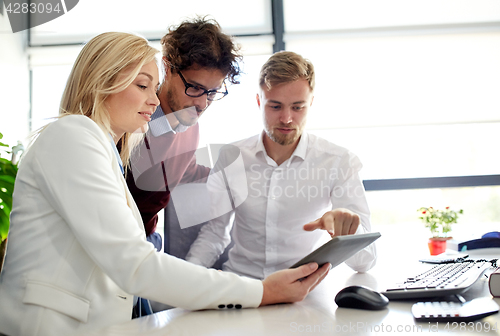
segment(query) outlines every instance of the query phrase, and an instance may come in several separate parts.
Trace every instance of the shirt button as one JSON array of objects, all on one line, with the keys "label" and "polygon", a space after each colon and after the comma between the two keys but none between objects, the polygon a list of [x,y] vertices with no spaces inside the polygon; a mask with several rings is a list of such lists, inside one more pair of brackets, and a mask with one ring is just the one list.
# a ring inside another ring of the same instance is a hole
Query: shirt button
[{"label": "shirt button", "polygon": [[231,309],[235,306],[232,304],[228,304],[227,307],[229,309]]},{"label": "shirt button", "polygon": [[236,304],[235,307],[237,309],[241,309],[242,307],[242,305],[240,304]]},{"label": "shirt button", "polygon": [[221,304],[217,307],[220,309],[226,308],[225,307],[225,305],[223,304]]}]

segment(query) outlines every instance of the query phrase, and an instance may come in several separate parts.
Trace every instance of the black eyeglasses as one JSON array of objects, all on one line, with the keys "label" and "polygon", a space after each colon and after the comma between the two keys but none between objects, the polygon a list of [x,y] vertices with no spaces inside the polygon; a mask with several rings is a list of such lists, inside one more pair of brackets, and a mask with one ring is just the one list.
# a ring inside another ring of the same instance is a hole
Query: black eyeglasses
[{"label": "black eyeglasses", "polygon": [[180,71],[176,71],[180,74],[179,75],[185,86],[185,95],[192,97],[200,97],[205,94],[207,94],[207,99],[211,101],[216,101],[221,99],[225,97],[228,93],[226,85],[224,81],[224,91],[210,90],[206,90],[196,85],[191,84],[187,82],[183,76]]}]

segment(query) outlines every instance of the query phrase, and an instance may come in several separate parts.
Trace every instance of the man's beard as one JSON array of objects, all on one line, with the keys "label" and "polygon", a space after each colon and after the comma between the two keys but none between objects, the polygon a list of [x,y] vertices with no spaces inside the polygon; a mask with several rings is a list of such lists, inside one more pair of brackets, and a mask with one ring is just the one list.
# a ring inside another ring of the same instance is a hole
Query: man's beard
[{"label": "man's beard", "polygon": [[[196,124],[203,111],[204,110],[200,110],[194,106],[189,106],[181,107],[175,97],[174,91],[168,87],[166,95],[166,101],[170,109],[180,124],[188,127]],[[193,118],[187,111],[181,111],[190,108],[195,108],[198,114],[197,118]]]},{"label": "man's beard", "polygon": [[[302,133],[302,132],[301,128],[297,126],[293,129],[296,131],[289,134],[283,134],[276,129],[276,128],[272,128],[266,123],[265,131],[269,138],[276,143],[285,146],[292,144],[298,139],[299,139]],[[290,127],[283,124],[280,124],[277,128],[288,128]]]}]

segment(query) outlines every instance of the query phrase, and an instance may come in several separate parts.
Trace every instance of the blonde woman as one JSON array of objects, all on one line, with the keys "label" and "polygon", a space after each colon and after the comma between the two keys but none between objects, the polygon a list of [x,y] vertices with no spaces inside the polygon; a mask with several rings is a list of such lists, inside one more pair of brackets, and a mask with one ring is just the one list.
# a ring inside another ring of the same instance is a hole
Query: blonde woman
[{"label": "blonde woman", "polygon": [[[245,308],[281,302],[300,301],[327,274],[328,264],[321,268],[314,264],[275,273],[263,281],[254,280],[223,272],[203,268],[155,251],[154,246],[146,241],[140,215],[123,178],[123,167],[127,165],[130,153],[159,102],[156,96],[159,75],[155,59],[156,50],[150,47],[144,38],[125,33],[103,33],[87,43],[76,60],[62,99],[59,118],[42,130],[27,152],[21,164],[16,181],[6,259],[0,278],[0,332],[9,335],[69,335],[123,322],[131,318],[134,295],[189,309],[220,309],[230,304]],[[122,146],[121,158],[114,147],[120,141]],[[296,281],[307,276],[305,281]]]}]

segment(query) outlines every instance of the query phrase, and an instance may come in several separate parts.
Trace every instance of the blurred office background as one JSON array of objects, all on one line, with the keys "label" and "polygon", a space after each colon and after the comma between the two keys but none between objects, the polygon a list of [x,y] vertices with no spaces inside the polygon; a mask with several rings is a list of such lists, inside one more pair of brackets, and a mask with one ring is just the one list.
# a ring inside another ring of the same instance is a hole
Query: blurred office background
[{"label": "blurred office background", "polygon": [[229,96],[211,106],[201,119],[201,148],[208,144],[227,143],[257,134],[262,130],[262,118],[255,101],[259,68],[268,57],[276,50],[293,50],[312,60],[317,71],[317,87],[313,106],[308,118],[307,130],[353,151],[363,162],[362,178],[366,180],[374,230],[400,232],[404,235],[426,237],[430,234],[418,220],[417,208],[424,206],[462,208],[465,212],[454,229],[454,236],[467,237],[498,229],[500,224],[500,158],[498,147],[500,143],[500,0],[222,0],[218,1],[122,0],[80,0],[77,6],[62,17],[27,31],[12,34],[4,7],[0,17],[0,129],[6,142],[13,145],[38,128],[58,113],[58,104],[71,66],[83,43],[96,34],[106,31],[136,32],[146,37],[160,50],[159,41],[170,26],[197,15],[211,15],[241,45],[244,56],[242,83],[229,87]]}]

